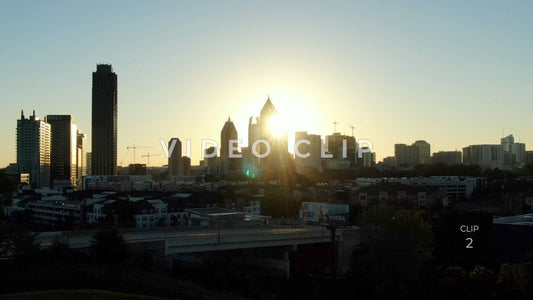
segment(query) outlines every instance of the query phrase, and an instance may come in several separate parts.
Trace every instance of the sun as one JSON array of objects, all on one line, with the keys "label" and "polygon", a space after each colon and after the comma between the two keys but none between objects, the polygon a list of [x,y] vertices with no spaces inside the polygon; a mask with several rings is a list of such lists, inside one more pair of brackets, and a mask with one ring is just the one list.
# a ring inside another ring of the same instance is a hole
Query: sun
[{"label": "sun", "polygon": [[268,126],[271,133],[277,136],[283,135],[283,134],[287,133],[287,122],[284,121],[280,114],[275,114],[277,115],[272,116],[269,122],[269,126]]},{"label": "sun", "polygon": [[[314,96],[307,94],[300,90],[294,90],[287,88],[273,88],[269,89],[255,91],[249,95],[240,108],[240,119],[244,120],[240,128],[240,132],[249,132],[247,126],[250,116],[257,116],[257,111],[265,104],[265,95],[270,99],[277,111],[277,114],[272,116],[267,125],[267,130],[274,136],[279,137],[286,134],[287,138],[289,152],[293,153],[293,149],[295,136],[295,132],[300,131],[304,131],[310,134],[323,134],[324,123],[320,111],[321,105]],[[244,134],[245,144],[248,142]]]},{"label": "sun", "polygon": [[317,105],[306,96],[294,93],[290,93],[287,91],[271,94],[269,97],[276,108],[277,114],[271,117],[268,127],[273,136],[279,137],[285,135],[287,136],[288,150],[290,153],[294,153],[295,133],[298,131],[303,131],[312,134],[321,134],[320,124],[321,119],[317,113]]}]

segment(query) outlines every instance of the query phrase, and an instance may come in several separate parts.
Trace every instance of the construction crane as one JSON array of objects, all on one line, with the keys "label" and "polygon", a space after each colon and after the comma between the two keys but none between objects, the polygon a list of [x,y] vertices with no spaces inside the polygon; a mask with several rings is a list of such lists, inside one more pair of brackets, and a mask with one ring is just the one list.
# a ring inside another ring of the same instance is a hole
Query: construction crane
[{"label": "construction crane", "polygon": [[147,159],[147,167],[149,167],[150,161],[150,157],[153,156],[159,156],[159,154],[154,154],[146,153],[145,155],[141,155],[142,158],[146,157]]},{"label": "construction crane", "polygon": [[149,147],[139,147],[135,146],[135,145],[134,143],[131,147],[127,147],[128,151],[129,149],[133,149],[133,156],[134,154],[133,162],[135,165],[136,161],[136,149],[139,148],[139,149],[142,148],[151,148]]},{"label": "construction crane", "polygon": [[127,155],[129,152],[129,147],[128,149],[124,155],[121,161],[120,160],[120,165],[122,168],[123,162],[127,156]]},{"label": "construction crane", "polygon": [[334,126],[334,133],[336,133],[336,127],[338,123],[339,125],[339,122],[335,121],[333,122]]},{"label": "construction crane", "polygon": [[351,130],[351,135],[353,138],[354,134],[354,128],[356,128],[352,125],[347,125],[351,128],[352,132]]}]

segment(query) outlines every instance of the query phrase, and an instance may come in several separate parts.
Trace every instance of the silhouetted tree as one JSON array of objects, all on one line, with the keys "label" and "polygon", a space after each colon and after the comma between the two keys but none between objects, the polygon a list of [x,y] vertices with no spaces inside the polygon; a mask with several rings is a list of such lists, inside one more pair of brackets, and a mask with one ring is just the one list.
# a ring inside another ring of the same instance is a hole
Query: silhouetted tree
[{"label": "silhouetted tree", "polygon": [[364,216],[361,226],[362,231],[361,242],[361,248],[354,252],[352,269],[355,290],[364,298],[381,299],[402,299],[408,297],[420,297],[429,273],[428,263],[432,257],[433,233],[430,225],[424,220],[422,212],[388,207],[377,207]]},{"label": "silhouetted tree", "polygon": [[8,255],[11,248],[12,242],[10,238],[9,232],[7,228],[5,226],[5,222],[1,222],[0,225],[0,257],[2,257]]},{"label": "silhouetted tree", "polygon": [[501,265],[497,283],[501,289],[504,299],[532,299],[533,295],[533,290],[531,287],[533,284],[533,262],[522,262],[518,263],[505,263]]},{"label": "silhouetted tree", "polygon": [[526,176],[533,176],[533,163],[528,163],[522,168],[520,174]]},{"label": "silhouetted tree", "polygon": [[52,242],[52,244],[44,250],[47,258],[51,261],[72,261],[84,257],[81,253],[74,249],[72,249],[67,241],[57,239]]},{"label": "silhouetted tree", "polygon": [[27,229],[29,228],[33,228],[34,225],[32,220],[33,220],[32,216],[33,212],[29,209],[24,209],[26,210],[18,211],[13,211],[9,217],[9,223],[10,221],[12,227],[17,228],[23,228]]},{"label": "silhouetted tree", "polygon": [[14,191],[17,187],[15,183],[12,178],[1,172],[0,173],[0,193],[10,193]]},{"label": "silhouetted tree", "polygon": [[275,217],[294,217],[298,215],[299,208],[297,203],[289,189],[287,189],[284,187],[270,186],[267,190],[263,199],[262,208],[262,214],[269,215]]},{"label": "silhouetted tree", "polygon": [[363,167],[357,171],[357,176],[360,177],[366,177],[373,178],[378,177],[380,176],[380,172],[376,168],[370,167]]},{"label": "silhouetted tree", "polygon": [[2,240],[2,245],[3,243],[2,250],[8,255],[13,255],[16,260],[23,265],[39,260],[42,256],[42,252],[40,248],[40,244],[36,240],[37,233],[30,232],[24,229],[19,230],[10,232],[5,235]]},{"label": "silhouetted tree", "polygon": [[493,271],[488,268],[484,266],[476,266],[469,272],[471,284],[470,292],[473,296],[469,299],[476,299],[474,298],[483,299],[489,299],[493,298],[494,293],[494,289],[496,282],[496,278]]},{"label": "silhouetted tree", "polygon": [[95,259],[99,262],[106,263],[113,263],[122,262],[126,260],[128,255],[125,245],[123,237],[118,231],[114,230],[101,230],[96,233],[93,237],[91,244],[91,253]]},{"label": "silhouetted tree", "polygon": [[447,299],[471,299],[467,296],[469,293],[469,280],[468,273],[462,267],[456,266],[451,266],[444,268],[437,268],[435,276],[436,278],[434,284],[426,295],[428,299],[444,300]]}]

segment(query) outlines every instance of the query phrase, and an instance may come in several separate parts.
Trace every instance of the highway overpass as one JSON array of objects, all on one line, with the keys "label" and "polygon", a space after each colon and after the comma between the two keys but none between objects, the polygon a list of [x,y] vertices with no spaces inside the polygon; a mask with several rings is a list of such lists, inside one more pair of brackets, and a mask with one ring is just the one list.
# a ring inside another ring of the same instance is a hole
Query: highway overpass
[{"label": "highway overpass", "polygon": [[[214,253],[218,251],[249,249],[254,251],[248,253],[263,249],[267,249],[278,258],[272,259],[262,259],[263,264],[266,260],[270,266],[286,271],[288,277],[290,266],[289,253],[298,251],[299,246],[330,243],[332,239],[331,231],[325,227],[300,225],[294,226],[259,226],[244,228],[240,227],[207,227],[170,229],[149,231],[145,230],[121,230],[125,242],[130,249],[139,250],[148,249],[155,250],[159,256],[163,256],[170,261],[174,258],[189,254]],[[71,248],[81,249],[90,247],[93,236],[97,231],[73,232],[69,231],[61,232],[43,232],[38,235],[37,240],[44,247],[51,245],[56,240],[68,242]],[[358,242],[358,228],[351,229],[336,229],[335,234],[335,239],[337,246],[336,254],[338,261],[339,272],[343,273],[347,270],[352,253]]]},{"label": "highway overpass", "polygon": [[[153,231],[127,231],[121,232],[126,244],[163,242],[165,246],[165,255],[169,255],[196,252],[265,247],[288,246],[304,244],[331,242],[331,231],[323,227],[311,226],[299,226],[295,227],[283,226],[276,227],[260,227],[240,228],[216,227],[202,228]],[[96,231],[85,231],[81,232],[69,231],[62,232],[43,232],[38,235],[37,240],[44,247],[51,245],[56,240],[68,242],[71,248],[90,248],[92,238]],[[336,239],[340,240],[341,232],[340,230],[336,232]]]}]

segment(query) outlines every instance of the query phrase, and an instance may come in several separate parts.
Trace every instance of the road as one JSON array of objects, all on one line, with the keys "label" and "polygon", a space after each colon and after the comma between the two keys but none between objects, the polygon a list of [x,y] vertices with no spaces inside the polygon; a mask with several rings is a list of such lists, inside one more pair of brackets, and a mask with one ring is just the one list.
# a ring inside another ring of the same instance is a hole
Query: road
[{"label": "road", "polygon": [[[135,243],[161,241],[178,241],[195,241],[195,243],[211,243],[214,241],[218,242],[238,239],[239,241],[256,240],[258,237],[274,239],[280,238],[301,237],[328,236],[329,231],[322,227],[299,225],[301,226],[277,226],[241,228],[235,227],[207,227],[185,228],[154,230],[150,231],[146,230],[125,230],[121,231],[126,243]],[[43,232],[38,235],[37,240],[44,247],[51,245],[57,239],[68,242],[72,248],[85,248],[90,246],[93,236],[98,230],[87,231]]]}]

